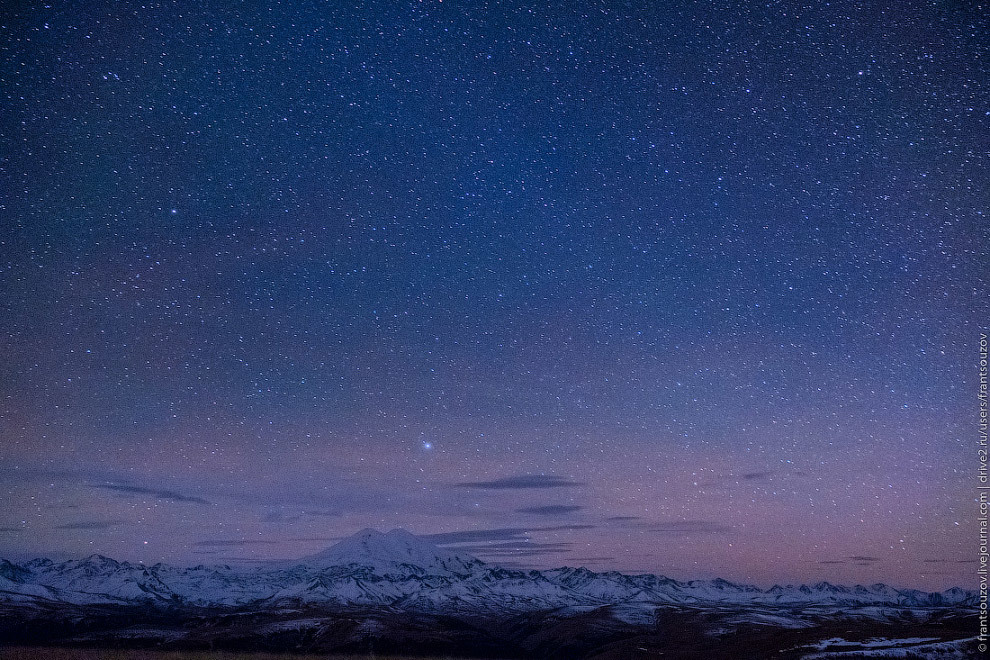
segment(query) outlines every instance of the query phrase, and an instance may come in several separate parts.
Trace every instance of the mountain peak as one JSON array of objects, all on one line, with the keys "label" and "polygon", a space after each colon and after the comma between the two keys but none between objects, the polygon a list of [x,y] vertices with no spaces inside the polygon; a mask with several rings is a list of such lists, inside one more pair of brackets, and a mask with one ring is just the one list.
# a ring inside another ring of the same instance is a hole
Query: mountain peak
[{"label": "mountain peak", "polygon": [[100,554],[91,554],[91,555],[78,559],[66,561],[64,565],[75,567],[81,569],[85,568],[91,570],[114,570],[122,566],[122,563]]},{"label": "mountain peak", "polygon": [[[383,535],[389,538],[406,540],[410,542],[414,540],[419,541],[418,537],[404,529],[400,528],[394,528]],[[375,531],[374,529],[369,531]]]},{"label": "mountain peak", "polygon": [[377,539],[385,536],[385,534],[373,528],[365,528],[342,540],[355,539]]},{"label": "mountain peak", "polygon": [[473,557],[440,548],[403,529],[393,529],[385,533],[370,528],[366,528],[323,551],[303,559],[301,563],[321,567],[356,565],[369,567],[378,571],[429,574],[446,573],[465,574],[482,563]]}]

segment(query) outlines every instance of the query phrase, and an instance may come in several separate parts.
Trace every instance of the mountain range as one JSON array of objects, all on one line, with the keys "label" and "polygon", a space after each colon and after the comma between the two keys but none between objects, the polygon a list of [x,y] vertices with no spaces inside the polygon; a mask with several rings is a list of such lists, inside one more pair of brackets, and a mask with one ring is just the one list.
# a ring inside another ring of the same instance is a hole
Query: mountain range
[{"label": "mountain range", "polygon": [[617,572],[597,573],[584,568],[560,568],[549,570],[509,570],[429,543],[400,528],[384,533],[368,528],[319,553],[293,563],[250,569],[202,565],[189,568],[121,562],[98,555],[58,563],[43,558],[19,564],[0,559],[0,599],[9,601],[39,599],[77,604],[183,603],[200,607],[318,603],[396,606],[424,611],[467,608],[524,611],[570,606],[634,603],[696,604],[759,604],[921,607],[969,606],[976,604],[977,594],[957,588],[932,593],[911,589],[896,589],[883,584],[844,586],[821,582],[810,585],[774,586],[766,590],[721,579],[680,581],[657,575],[628,575]]},{"label": "mountain range", "polygon": [[[632,575],[567,567],[548,570],[516,570],[489,564],[452,549],[438,547],[399,528],[385,533],[366,529],[323,551],[300,560],[254,567],[145,565],[96,556],[61,562],[41,558],[19,563],[0,559],[0,643],[114,644],[129,643],[187,647],[354,652],[391,650],[452,653],[477,657],[636,657],[630,649],[650,649],[680,657],[782,657],[832,657],[829,643],[864,651],[886,648],[877,639],[889,640],[889,649],[908,649],[916,657],[928,657],[923,647],[932,646],[930,657],[964,657],[975,640],[964,637],[979,602],[977,593],[956,588],[938,592],[894,588],[883,584],[844,586],[824,582],[808,585],[779,585],[766,589],[721,579],[682,581],[651,574]],[[711,656],[726,644],[736,648],[732,656]],[[836,631],[863,638],[846,642]]]}]

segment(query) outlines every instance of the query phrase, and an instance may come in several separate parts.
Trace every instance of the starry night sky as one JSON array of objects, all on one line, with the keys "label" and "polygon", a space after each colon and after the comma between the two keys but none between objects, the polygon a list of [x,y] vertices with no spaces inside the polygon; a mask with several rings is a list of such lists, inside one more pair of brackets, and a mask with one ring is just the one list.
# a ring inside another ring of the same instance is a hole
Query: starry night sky
[{"label": "starry night sky", "polygon": [[757,582],[876,582],[930,588],[975,584],[976,345],[987,320],[987,19],[977,3],[616,2],[522,3],[379,1],[345,3],[25,3],[5,10],[0,28],[0,157],[0,556],[86,555],[188,564],[302,557],[364,527],[402,527],[510,566],[572,565]]}]

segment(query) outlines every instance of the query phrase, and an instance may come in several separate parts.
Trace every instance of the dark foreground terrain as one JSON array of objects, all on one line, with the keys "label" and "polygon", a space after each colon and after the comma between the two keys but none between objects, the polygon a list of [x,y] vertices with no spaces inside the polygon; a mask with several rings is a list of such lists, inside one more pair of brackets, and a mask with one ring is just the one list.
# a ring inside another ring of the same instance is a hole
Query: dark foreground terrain
[{"label": "dark foreground terrain", "polygon": [[968,658],[976,654],[978,594],[957,588],[934,592],[894,588],[884,584],[844,586],[821,582],[811,585],[776,585],[768,589],[718,579],[682,581],[651,574],[600,573],[573,567],[527,571],[507,569],[436,545],[399,528],[385,533],[366,529],[298,562],[246,568],[131,564],[98,555],[61,562],[41,558],[18,564],[0,560],[0,646],[216,652],[381,656],[454,657],[480,659],[593,659],[661,658],[753,660],[858,657]]},{"label": "dark foreground terrain", "polygon": [[377,655],[373,656],[307,655],[293,655],[266,653],[236,653],[221,651],[162,651],[147,649],[77,648],[45,647],[8,647],[0,649],[0,659],[5,660],[373,660],[433,660],[408,656]]},{"label": "dark foreground terrain", "polygon": [[270,611],[256,609],[220,610],[175,609],[58,604],[46,609],[36,603],[29,607],[0,603],[0,657],[15,659],[89,660],[99,658],[146,660],[221,657],[220,652],[366,657],[570,659],[682,658],[746,660],[861,657],[882,658],[976,658],[976,617],[957,610],[824,611],[820,608],[694,608],[682,606],[624,610],[618,607],[572,608],[509,615],[419,613],[386,608],[357,608],[303,607]]}]

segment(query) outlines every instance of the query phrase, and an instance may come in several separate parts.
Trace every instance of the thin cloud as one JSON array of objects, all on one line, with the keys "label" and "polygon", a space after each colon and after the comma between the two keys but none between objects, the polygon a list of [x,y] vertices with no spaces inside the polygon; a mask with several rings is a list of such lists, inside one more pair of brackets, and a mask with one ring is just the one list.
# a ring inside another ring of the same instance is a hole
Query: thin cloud
[{"label": "thin cloud", "polygon": [[213,547],[217,548],[234,547],[241,547],[249,545],[277,545],[277,541],[261,540],[207,540],[193,543],[192,545],[198,547]]},{"label": "thin cloud", "polygon": [[685,520],[681,521],[673,521],[656,524],[649,527],[649,531],[665,534],[676,535],[703,534],[714,533],[724,533],[732,531],[732,528],[713,521],[695,520]]},{"label": "thin cloud", "polygon": [[699,489],[732,489],[740,487],[756,487],[756,485],[770,480],[771,478],[775,480],[794,478],[805,478],[809,474],[798,471],[766,470],[760,471],[753,471],[726,474],[714,476],[711,480],[696,484]]},{"label": "thin cloud", "polygon": [[56,529],[73,530],[98,530],[107,529],[119,525],[123,521],[85,521],[81,522],[54,526]]},{"label": "thin cloud", "polygon": [[529,557],[567,553],[573,544],[565,542],[541,543],[523,541],[517,542],[494,544],[481,544],[461,546],[456,550],[485,558],[495,558],[508,557],[512,558]]},{"label": "thin cloud", "polygon": [[575,524],[571,525],[563,525],[547,527],[533,528],[532,531],[564,531],[577,530],[592,529],[596,526],[588,524]]},{"label": "thin cloud", "polygon": [[615,560],[615,557],[609,556],[603,557],[571,557],[570,560],[573,561],[601,562],[610,562]]},{"label": "thin cloud", "polygon": [[271,523],[292,523],[300,521],[303,516],[297,515],[292,515],[286,514],[280,511],[273,511],[265,514],[262,519],[264,522]]},{"label": "thin cloud", "polygon": [[590,529],[594,527],[593,525],[578,524],[541,527],[503,528],[461,531],[422,535],[419,538],[439,546],[445,546],[468,543],[489,543],[509,541],[527,541],[529,533],[548,531],[568,531]]},{"label": "thin cloud", "polygon": [[563,477],[551,475],[520,475],[491,481],[473,482],[464,482],[455,484],[455,487],[463,488],[493,490],[528,489],[544,489],[583,486],[584,482],[579,482]]},{"label": "thin cloud", "polygon": [[620,527],[624,529],[633,529],[648,530],[656,524],[662,524],[655,521],[651,521],[638,516],[617,516],[604,519],[608,527]]},{"label": "thin cloud", "polygon": [[436,545],[447,545],[464,543],[505,541],[516,540],[524,540],[531,530],[527,528],[496,528],[498,529],[471,530],[424,535],[420,538]]},{"label": "thin cloud", "polygon": [[516,509],[516,512],[521,513],[549,516],[561,516],[576,512],[584,508],[583,506],[569,505],[546,505],[548,506],[529,507]]},{"label": "thin cloud", "polygon": [[114,484],[96,484],[91,487],[95,488],[128,494],[149,495],[159,499],[172,501],[193,503],[206,505],[210,503],[202,498],[184,495],[175,491],[155,489],[124,485]]}]

